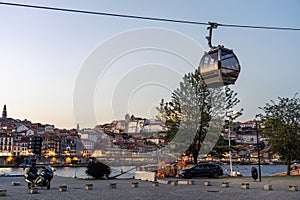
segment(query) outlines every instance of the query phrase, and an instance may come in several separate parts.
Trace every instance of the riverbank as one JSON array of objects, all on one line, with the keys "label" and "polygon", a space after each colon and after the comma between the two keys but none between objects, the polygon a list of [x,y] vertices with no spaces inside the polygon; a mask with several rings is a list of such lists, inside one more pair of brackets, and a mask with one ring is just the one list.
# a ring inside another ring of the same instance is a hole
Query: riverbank
[{"label": "riverbank", "polygon": [[[220,198],[226,200],[251,199],[264,199],[268,200],[281,199],[299,199],[300,192],[294,192],[288,191],[289,185],[297,185],[299,188],[300,180],[300,176],[286,177],[263,177],[261,182],[255,181],[248,177],[224,177],[217,179],[209,179],[205,178],[193,179],[195,185],[178,184],[177,186],[173,186],[170,184],[159,184],[158,187],[153,187],[151,182],[130,179],[122,180],[94,180],[78,179],[55,176],[52,181],[50,190],[43,188],[38,188],[38,194],[30,194],[24,179],[19,177],[0,177],[0,189],[4,189],[8,191],[6,196],[1,196],[1,199],[40,199],[38,200],[62,199],[66,200],[79,199],[91,200],[96,199],[141,199],[145,200],[150,199],[192,199],[211,199],[215,200]],[[265,184],[272,185],[273,189],[274,190],[268,191],[263,190]],[[241,183],[249,183],[249,189],[241,189]],[[66,192],[60,192],[59,187],[63,185],[68,187]],[[86,190],[85,188],[86,184],[93,184],[93,190]],[[109,187],[110,183],[116,183],[116,189],[110,189]],[[211,181],[211,186],[206,186],[202,183],[207,180]],[[138,188],[132,188],[131,185],[133,181],[138,183]],[[222,182],[228,182],[229,187],[225,188],[222,187]],[[11,182],[20,182],[20,186],[13,186]],[[188,180],[176,179],[163,179],[166,180],[179,180],[186,181]]]},{"label": "riverbank", "polygon": [[[90,178],[86,175],[85,170],[86,172],[86,167],[55,167],[54,169],[56,170],[54,174],[58,176],[69,177],[88,178]],[[281,173],[286,171],[286,166],[284,165],[262,165],[261,168],[262,176],[270,176]],[[136,166],[119,166],[117,167],[112,167],[111,170],[111,175],[109,176],[114,176],[119,174],[123,171],[124,172],[131,170],[120,177],[121,178],[128,178],[134,176],[135,176],[135,171]],[[241,174],[242,176],[246,177],[250,177],[251,175],[251,171],[252,165],[244,165],[240,166],[234,166],[232,170],[236,171],[238,170]],[[17,168],[0,168],[0,175],[2,174],[6,175],[7,174],[19,174],[23,175],[25,173],[24,172],[23,168],[19,167]],[[225,175],[230,173],[230,167],[226,165],[222,166]],[[147,168],[147,170],[149,170],[153,168]],[[157,168],[153,169],[154,171]],[[253,166],[256,167],[258,166]],[[139,170],[141,169],[136,169]]]}]

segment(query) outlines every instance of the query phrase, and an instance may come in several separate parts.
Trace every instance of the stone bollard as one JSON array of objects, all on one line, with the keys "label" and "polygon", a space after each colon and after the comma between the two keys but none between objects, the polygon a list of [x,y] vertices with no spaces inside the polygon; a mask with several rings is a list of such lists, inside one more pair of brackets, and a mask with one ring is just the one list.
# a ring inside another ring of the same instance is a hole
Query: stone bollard
[{"label": "stone bollard", "polygon": [[38,194],[38,192],[37,188],[36,188],[33,187],[29,189],[29,194]]},{"label": "stone bollard", "polygon": [[222,182],[221,186],[224,188],[230,187],[229,186],[229,182]]},{"label": "stone bollard", "polygon": [[86,184],[85,187],[86,190],[93,190],[93,184]]},{"label": "stone bollard", "polygon": [[242,183],[242,184],[241,188],[244,189],[249,189],[249,183]]},{"label": "stone bollard", "polygon": [[211,186],[211,181],[205,181],[203,182],[205,186]]},{"label": "stone bollard", "polygon": [[264,190],[268,191],[271,190],[272,190],[272,185],[266,184],[268,185],[264,185]]},{"label": "stone bollard", "polygon": [[187,182],[189,186],[190,185],[195,185],[195,181],[191,180]]},{"label": "stone bollard", "polygon": [[6,196],[7,190],[3,189],[0,189],[0,196]]},{"label": "stone bollard", "polygon": [[110,189],[116,189],[117,187],[117,183],[110,183],[109,186]]},{"label": "stone bollard", "polygon": [[11,184],[13,186],[20,186],[21,184],[22,183],[18,182],[13,181]]},{"label": "stone bollard", "polygon": [[177,186],[178,185],[178,181],[176,180],[173,181],[172,180],[170,184],[173,186]]},{"label": "stone bollard", "polygon": [[290,185],[288,190],[290,191],[294,191],[292,192],[298,191],[298,186],[296,185]]},{"label": "stone bollard", "polygon": [[133,188],[137,188],[138,186],[138,182],[132,182],[131,187]]},{"label": "stone bollard", "polygon": [[158,186],[158,182],[157,181],[153,181],[152,184],[153,187],[157,187]]},{"label": "stone bollard", "polygon": [[66,185],[63,185],[59,186],[59,191],[62,192],[66,192],[67,190],[67,186]]}]

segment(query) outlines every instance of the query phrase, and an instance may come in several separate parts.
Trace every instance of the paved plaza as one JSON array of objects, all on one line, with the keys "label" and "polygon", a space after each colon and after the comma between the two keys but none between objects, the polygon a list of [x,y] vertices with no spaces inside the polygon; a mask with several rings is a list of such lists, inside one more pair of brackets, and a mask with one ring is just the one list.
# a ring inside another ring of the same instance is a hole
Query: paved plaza
[{"label": "paved plaza", "polygon": [[[294,177],[263,177],[261,182],[255,181],[248,177],[233,178],[229,177],[216,179],[208,179],[204,178],[194,179],[189,179],[195,183],[192,185],[182,184],[190,180],[176,179],[163,179],[171,181],[179,181],[180,184],[164,184],[160,183],[157,187],[153,187],[152,182],[128,179],[126,180],[84,180],[54,176],[52,183],[51,189],[41,188],[37,188],[37,194],[29,194],[29,190],[26,183],[22,177],[0,177],[0,189],[6,189],[6,196],[0,196],[0,200],[14,199],[19,200],[35,199],[40,200],[47,199],[51,200],[55,199],[60,200],[82,199],[86,200],[93,199],[116,199],[120,200],[127,199],[143,200],[152,199],[170,199],[174,200],[179,199],[183,200],[192,199],[211,199],[215,200],[220,199],[224,200],[255,199],[268,199],[272,200],[277,199],[300,199],[300,191],[295,192],[289,191],[289,186],[300,186],[300,176]],[[264,185],[272,185],[273,190],[264,190]],[[242,183],[249,183],[249,189],[242,189]],[[59,190],[60,186],[67,186],[67,191],[63,192]],[[92,184],[93,190],[86,190],[86,184]],[[109,187],[111,183],[116,183],[116,190]],[[132,188],[132,182],[138,182],[138,187]],[[205,186],[204,181],[210,181],[211,186]],[[229,187],[222,187],[223,182],[228,182]],[[15,186],[11,183],[18,182],[21,184]]]}]

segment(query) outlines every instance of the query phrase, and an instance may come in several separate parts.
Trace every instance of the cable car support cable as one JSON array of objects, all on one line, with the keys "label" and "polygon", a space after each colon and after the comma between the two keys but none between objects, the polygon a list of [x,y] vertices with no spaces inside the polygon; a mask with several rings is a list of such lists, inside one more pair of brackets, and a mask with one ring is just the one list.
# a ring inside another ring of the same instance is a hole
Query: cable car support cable
[{"label": "cable car support cable", "polygon": [[[116,17],[123,18],[127,18],[144,20],[157,21],[168,22],[185,24],[198,25],[203,25],[207,26],[213,24],[210,22],[206,23],[208,22],[191,21],[185,20],[169,19],[165,18],[149,17],[133,15],[129,15],[112,13],[102,12],[73,9],[61,8],[56,7],[42,6],[26,4],[14,3],[4,2],[0,2],[0,5],[6,6],[21,7],[36,9],[48,10],[66,12],[78,13],[85,14],[98,15]],[[300,28],[287,27],[265,26],[244,25],[232,24],[226,24],[212,23],[218,26],[220,26],[234,28],[242,28],[261,29],[272,30],[293,31],[300,31]]]}]

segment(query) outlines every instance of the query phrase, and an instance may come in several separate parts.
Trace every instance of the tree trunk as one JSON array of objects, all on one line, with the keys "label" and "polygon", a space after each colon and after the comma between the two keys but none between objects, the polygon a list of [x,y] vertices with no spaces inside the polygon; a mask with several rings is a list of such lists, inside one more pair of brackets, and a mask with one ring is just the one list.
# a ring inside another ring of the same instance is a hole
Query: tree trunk
[{"label": "tree trunk", "polygon": [[291,161],[289,159],[287,162],[287,175],[290,176],[291,166]]},{"label": "tree trunk", "polygon": [[199,151],[195,150],[194,150],[192,154],[193,156],[193,164],[195,164],[196,166],[197,162]]}]

